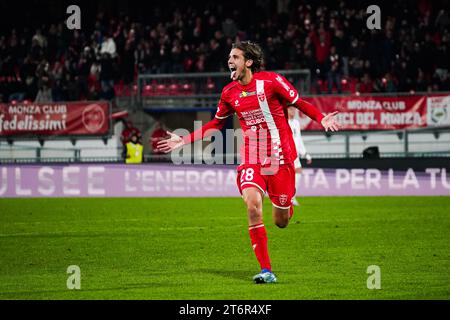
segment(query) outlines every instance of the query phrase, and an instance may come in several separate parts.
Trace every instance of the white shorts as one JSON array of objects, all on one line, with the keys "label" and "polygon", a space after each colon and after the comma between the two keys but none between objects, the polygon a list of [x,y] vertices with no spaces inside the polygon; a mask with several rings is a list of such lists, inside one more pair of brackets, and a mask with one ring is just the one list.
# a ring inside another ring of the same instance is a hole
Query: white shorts
[{"label": "white shorts", "polygon": [[299,157],[297,157],[294,162],[294,168],[297,169],[302,168],[302,167]]}]

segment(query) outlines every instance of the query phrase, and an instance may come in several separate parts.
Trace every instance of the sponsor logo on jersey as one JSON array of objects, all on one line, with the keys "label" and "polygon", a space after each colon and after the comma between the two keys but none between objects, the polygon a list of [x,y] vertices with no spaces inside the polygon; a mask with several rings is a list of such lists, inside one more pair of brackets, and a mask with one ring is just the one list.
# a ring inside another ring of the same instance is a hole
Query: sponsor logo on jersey
[{"label": "sponsor logo on jersey", "polygon": [[259,124],[262,123],[266,122],[265,118],[261,110],[262,109],[253,109],[255,110],[243,111],[242,110],[241,115],[245,122],[248,127],[254,126]]},{"label": "sponsor logo on jersey", "polygon": [[240,98],[253,96],[254,95],[256,94],[256,91],[249,92],[243,91],[242,91],[239,96]]}]

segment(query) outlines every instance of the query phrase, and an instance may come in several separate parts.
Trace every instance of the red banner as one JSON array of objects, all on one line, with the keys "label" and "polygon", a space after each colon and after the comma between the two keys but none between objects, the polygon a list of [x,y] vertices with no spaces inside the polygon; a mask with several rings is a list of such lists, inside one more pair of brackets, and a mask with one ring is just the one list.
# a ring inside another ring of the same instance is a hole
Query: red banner
[{"label": "red banner", "polygon": [[[305,100],[311,103],[324,113],[328,113],[339,110],[338,119],[342,125],[341,130],[390,130],[410,128],[441,126],[450,126],[450,95],[409,95],[407,96],[326,96],[304,97]],[[301,122],[303,130],[322,130],[322,126],[301,113]]]},{"label": "red banner", "polygon": [[105,135],[109,133],[110,127],[110,110],[108,102],[71,102],[69,103],[43,103],[11,104],[0,104],[0,136],[54,136]]}]

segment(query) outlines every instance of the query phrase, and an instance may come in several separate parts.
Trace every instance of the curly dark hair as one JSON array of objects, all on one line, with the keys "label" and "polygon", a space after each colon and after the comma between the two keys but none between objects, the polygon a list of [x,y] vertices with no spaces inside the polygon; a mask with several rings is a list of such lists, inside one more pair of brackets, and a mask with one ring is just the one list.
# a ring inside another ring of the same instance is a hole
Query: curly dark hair
[{"label": "curly dark hair", "polygon": [[262,50],[260,46],[256,43],[249,41],[244,41],[240,42],[237,42],[232,44],[232,49],[239,49],[243,52],[245,60],[252,60],[253,62],[254,63],[250,67],[253,73],[258,72],[260,71],[264,61],[264,55]]}]

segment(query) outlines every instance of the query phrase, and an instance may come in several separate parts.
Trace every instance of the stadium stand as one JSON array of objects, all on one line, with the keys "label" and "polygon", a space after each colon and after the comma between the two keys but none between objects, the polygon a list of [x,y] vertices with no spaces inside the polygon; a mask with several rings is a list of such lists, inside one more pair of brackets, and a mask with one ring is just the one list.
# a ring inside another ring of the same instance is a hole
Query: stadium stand
[{"label": "stadium stand", "polygon": [[[140,120],[146,115],[136,108],[137,97],[163,103],[173,112],[181,112],[177,101],[184,103],[187,109],[209,112],[224,84],[223,79],[211,75],[227,71],[226,60],[231,45],[234,41],[251,39],[261,44],[266,55],[265,68],[269,70],[303,70],[308,72],[308,89],[300,93],[315,95],[338,94],[384,94],[449,92],[450,88],[449,62],[450,18],[445,0],[439,1],[382,1],[382,30],[366,29],[366,9],[370,2],[292,0],[288,1],[274,0],[241,1],[239,11],[230,3],[222,1],[168,3],[158,0],[146,3],[117,0],[91,2],[83,0],[78,2],[84,9],[82,30],[68,30],[64,24],[64,16],[56,12],[64,12],[68,2],[41,1],[38,6],[23,6],[20,0],[1,8],[8,8],[12,14],[0,9],[0,17],[3,26],[0,30],[0,102],[4,103],[97,100],[110,100],[114,111],[129,109],[133,121],[144,134],[160,117],[168,122],[169,118],[159,115],[154,119]],[[368,133],[320,137],[306,134],[305,141],[315,142],[310,151],[319,155],[324,149],[331,154],[352,155],[361,154],[365,148],[382,143],[379,153],[425,152],[431,144],[439,151],[446,151],[447,133],[426,132],[411,133],[408,147],[396,131],[389,134]],[[79,142],[119,148],[122,128],[116,123],[112,132],[119,137],[113,142],[91,141]],[[35,155],[42,146],[42,142],[33,141],[27,144],[32,150],[17,150],[17,154]],[[70,140],[45,143],[49,149],[53,144],[69,149],[75,145]],[[152,76],[151,81],[139,83],[140,75]],[[197,100],[189,98],[196,95],[202,97]],[[176,128],[173,123],[165,123],[170,127]],[[195,75],[190,77],[176,75]],[[184,119],[196,119],[190,116]]]},{"label": "stadium stand", "polygon": [[[379,31],[371,31],[364,27],[366,14],[364,0],[356,4],[343,1],[264,1],[242,2],[243,10],[237,10],[225,3],[189,3],[163,4],[157,1],[145,17],[99,6],[92,22],[80,30],[71,31],[64,27],[64,21],[40,22],[38,28],[10,26],[0,31],[0,89],[2,102],[28,100],[33,101],[38,97],[45,100],[59,101],[111,99],[115,96],[126,96],[133,93],[133,86],[139,73],[172,73],[225,71],[225,60],[231,43],[236,40],[252,39],[260,43],[266,52],[266,68],[271,70],[280,69],[310,69],[312,77],[312,93],[352,93],[428,91],[450,91],[449,61],[450,21],[444,1],[385,1],[383,8],[383,28]],[[156,83],[143,92],[148,95],[176,94],[189,89],[175,83],[170,85]],[[130,3],[130,7],[136,8],[142,4]],[[246,13],[251,8],[254,13],[249,17]],[[208,89],[215,85],[208,82]],[[182,85],[194,86],[193,82]]]}]

